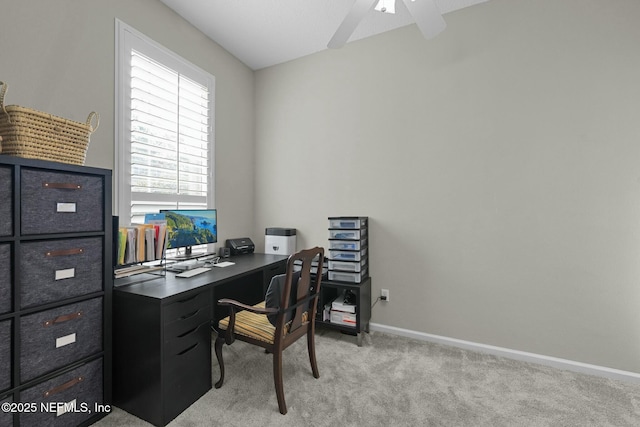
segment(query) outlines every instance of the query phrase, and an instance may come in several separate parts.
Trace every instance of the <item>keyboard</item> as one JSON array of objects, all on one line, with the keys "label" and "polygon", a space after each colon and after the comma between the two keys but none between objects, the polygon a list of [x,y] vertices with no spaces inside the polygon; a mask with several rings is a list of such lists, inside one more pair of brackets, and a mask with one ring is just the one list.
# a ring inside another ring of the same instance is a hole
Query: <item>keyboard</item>
[{"label": "keyboard", "polygon": [[176,274],[176,277],[187,278],[204,273],[211,270],[211,268],[205,267],[199,267],[187,270],[186,270],[180,273]]}]

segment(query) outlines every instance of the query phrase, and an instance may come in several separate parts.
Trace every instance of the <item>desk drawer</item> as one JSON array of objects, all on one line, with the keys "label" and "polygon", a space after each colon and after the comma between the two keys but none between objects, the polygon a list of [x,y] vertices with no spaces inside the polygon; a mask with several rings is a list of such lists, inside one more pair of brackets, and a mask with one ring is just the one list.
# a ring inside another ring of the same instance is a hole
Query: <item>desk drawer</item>
[{"label": "desk drawer", "polygon": [[[21,393],[21,402],[36,403],[38,411],[19,414],[21,426],[42,426],[63,427],[79,425],[94,415],[96,404],[103,404],[103,359],[98,359],[26,390]],[[47,411],[40,410],[42,404],[46,405]]]},{"label": "desk drawer", "polygon": [[40,241],[23,243],[20,248],[20,261],[21,301],[22,307],[28,307],[103,290],[102,273],[103,245],[101,237]]},{"label": "desk drawer", "polygon": [[21,356],[20,361],[22,381],[25,381],[59,368],[102,350],[102,298],[97,298],[25,316],[20,319],[21,325]]},{"label": "desk drawer", "polygon": [[171,354],[176,354],[190,347],[197,342],[198,335],[197,332],[201,325],[210,326],[211,313],[210,306],[200,308],[186,317],[183,319],[177,320],[165,326],[164,335],[164,341],[165,349]]},{"label": "desk drawer", "polygon": [[12,324],[11,320],[8,320],[0,322],[0,392],[11,387],[11,382],[12,364],[11,359],[12,351],[11,353],[12,333]]},{"label": "desk drawer", "polygon": [[37,170],[23,169],[21,179],[21,226],[22,234],[38,234],[93,231],[102,231],[104,216],[104,184],[101,177],[80,174],[53,172]]},{"label": "desk drawer", "polygon": [[211,331],[208,321],[198,328],[193,337],[195,343],[177,352],[169,353],[168,349],[165,349],[165,362],[163,366],[163,373],[165,388],[165,395],[163,412],[166,420],[171,420],[194,402],[211,388]]},{"label": "desk drawer", "polygon": [[12,168],[0,167],[0,218],[3,218],[0,222],[0,236],[8,236],[13,234],[13,207],[12,198],[13,189]]},{"label": "desk drawer", "polygon": [[12,287],[11,249],[11,244],[0,244],[0,313],[5,313],[11,311],[12,305]]},{"label": "desk drawer", "polygon": [[165,306],[163,310],[164,314],[164,323],[167,324],[183,318],[186,316],[190,316],[201,308],[211,305],[211,295],[210,291],[204,291],[197,294],[190,294],[180,299]]}]

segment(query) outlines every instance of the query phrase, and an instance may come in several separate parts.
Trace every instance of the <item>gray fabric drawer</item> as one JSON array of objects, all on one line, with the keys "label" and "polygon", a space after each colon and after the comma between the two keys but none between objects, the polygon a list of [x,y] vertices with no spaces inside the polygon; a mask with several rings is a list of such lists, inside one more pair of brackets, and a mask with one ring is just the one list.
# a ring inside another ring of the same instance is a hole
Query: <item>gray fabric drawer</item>
[{"label": "gray fabric drawer", "polygon": [[8,320],[0,322],[0,391],[5,390],[11,387],[11,343],[12,341],[11,320]]},{"label": "gray fabric drawer", "polygon": [[[20,414],[20,426],[49,426],[53,427],[62,426],[77,426],[95,415],[96,404],[103,403],[103,372],[102,359],[98,359],[26,390],[21,393],[21,402],[35,403],[39,411]],[[45,404],[48,411],[40,411],[41,404]],[[60,408],[60,415],[55,411]]]},{"label": "gray fabric drawer", "polygon": [[[13,413],[11,412],[0,411],[0,427],[9,427],[13,426]],[[8,403],[12,403],[13,401],[12,397],[8,397],[2,400],[1,399],[0,404]]]},{"label": "gray fabric drawer", "polygon": [[103,258],[103,242],[101,237],[38,241],[22,243],[20,247],[20,264],[19,275],[21,283],[21,307],[29,307],[102,290]]},{"label": "gray fabric drawer", "polygon": [[23,169],[21,179],[21,234],[37,234],[90,231],[102,231],[104,218],[103,195],[104,187],[102,178],[96,176]]},{"label": "gray fabric drawer", "polygon": [[0,244],[0,313],[5,313],[11,311],[12,305],[12,297],[11,252],[11,246],[8,244]]},{"label": "gray fabric drawer", "polygon": [[103,338],[102,329],[102,298],[93,299],[25,316],[20,319],[21,325],[21,356],[20,361],[22,381],[29,380],[102,350],[102,342]]},{"label": "gray fabric drawer", "polygon": [[12,235],[12,230],[13,226],[12,221],[13,216],[12,191],[13,184],[12,175],[12,169],[5,167],[0,167],[0,236]]}]

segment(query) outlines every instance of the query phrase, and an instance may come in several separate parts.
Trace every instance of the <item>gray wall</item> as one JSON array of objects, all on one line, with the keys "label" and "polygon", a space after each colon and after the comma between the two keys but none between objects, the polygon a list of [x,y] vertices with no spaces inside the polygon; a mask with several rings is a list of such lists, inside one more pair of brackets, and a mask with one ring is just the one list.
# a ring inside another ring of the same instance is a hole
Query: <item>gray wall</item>
[{"label": "gray wall", "polygon": [[[251,165],[254,154],[254,77],[252,71],[157,0],[23,0],[3,2],[0,14],[0,80],[10,85],[4,103],[34,108],[71,119],[84,122],[91,111],[100,113],[100,128],[92,135],[85,165],[114,169],[114,134],[115,18],[119,19],[212,74],[216,79],[216,202],[219,209],[220,239],[245,235],[253,226],[253,177]],[[224,178],[234,175],[233,182]],[[239,175],[235,172],[240,169],[244,172]]]},{"label": "gray wall", "polygon": [[433,41],[425,42],[414,25],[350,44],[340,50],[323,52],[256,72],[256,234],[268,225],[299,228],[298,246],[327,245],[327,215],[368,215],[371,219],[371,269],[375,297],[381,287],[390,289],[390,303],[378,303],[373,310],[373,322],[412,330],[631,371],[640,372],[640,51],[640,2],[633,0],[494,0],[444,16],[449,27]]},{"label": "gray wall", "polygon": [[[83,121],[91,110],[101,113],[101,123],[89,146],[87,166],[114,167],[114,20],[115,16],[216,76],[216,195],[222,239],[250,235],[262,250],[264,226],[298,227],[298,245],[327,244],[327,215],[368,215],[371,219],[371,269],[376,296],[381,287],[391,289],[391,303],[375,305],[372,321],[402,328],[640,372],[640,173],[636,164],[640,156],[640,49],[640,2],[633,0],[498,0],[446,15],[448,29],[434,40],[426,43],[412,26],[254,73],[155,0],[23,0],[4,3],[0,15],[0,79],[10,84],[6,101]],[[309,177],[322,186],[310,189]]]}]

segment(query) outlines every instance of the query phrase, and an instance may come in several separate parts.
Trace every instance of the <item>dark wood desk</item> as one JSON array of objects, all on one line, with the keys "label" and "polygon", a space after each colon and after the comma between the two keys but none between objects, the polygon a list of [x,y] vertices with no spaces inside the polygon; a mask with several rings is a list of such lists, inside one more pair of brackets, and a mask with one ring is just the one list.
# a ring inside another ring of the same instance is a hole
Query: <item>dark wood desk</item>
[{"label": "dark wood desk", "polygon": [[216,310],[216,301],[222,298],[233,298],[252,304],[262,301],[271,278],[286,271],[286,255],[249,254],[230,258],[235,265],[222,268],[213,267],[211,271],[189,278],[176,278],[174,273],[167,272],[166,276],[134,284],[136,278],[119,279],[113,293],[113,340],[114,346],[113,381],[114,404],[132,414],[157,426],[164,426],[188,407],[212,387],[211,372],[211,323],[227,315],[223,312]]}]

